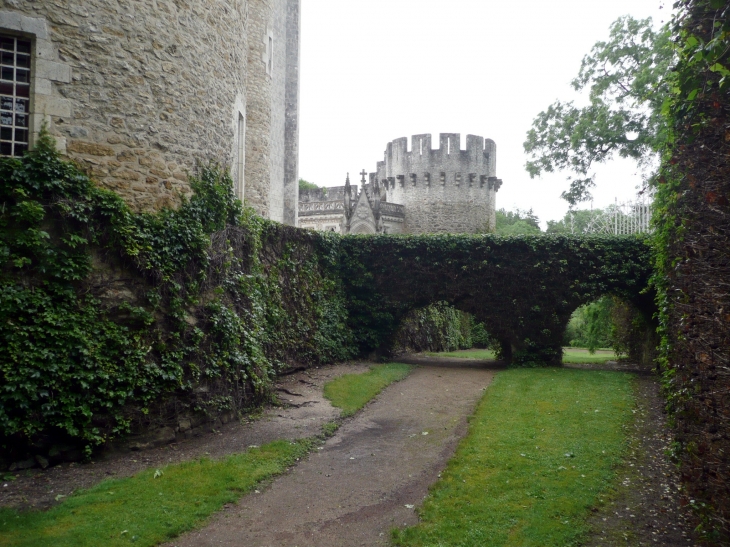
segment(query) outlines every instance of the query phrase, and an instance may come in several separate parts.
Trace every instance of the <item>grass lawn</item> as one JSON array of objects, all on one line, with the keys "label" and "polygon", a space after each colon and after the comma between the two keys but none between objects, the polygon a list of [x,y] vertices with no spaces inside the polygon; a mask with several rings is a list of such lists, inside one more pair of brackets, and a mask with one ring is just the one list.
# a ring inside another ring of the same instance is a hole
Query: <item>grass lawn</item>
[{"label": "grass lawn", "polygon": [[632,418],[633,397],[631,376],[623,373],[550,368],[546,369],[514,369],[499,373],[487,391],[470,423],[469,432],[419,510],[421,522],[413,527],[392,532],[396,546],[561,547],[577,545],[587,532],[586,520],[592,507],[599,505],[614,479],[613,469],[621,460],[625,445],[624,427]]},{"label": "grass lawn", "polygon": [[[563,363],[569,364],[601,363],[618,358],[613,350],[606,350],[598,349],[594,354],[590,354],[587,349],[581,348],[563,347]],[[492,350],[478,349],[470,349],[450,352],[427,352],[426,355],[433,356],[463,358],[486,360],[495,360],[495,355]]]},{"label": "grass lawn", "polygon": [[602,349],[596,350],[594,354],[590,354],[588,350],[584,348],[563,347],[563,363],[566,364],[604,363],[605,362],[618,359],[618,357],[613,350],[604,350]]},{"label": "grass lawn", "polygon": [[336,407],[342,409],[341,415],[345,417],[353,414],[359,410],[369,401],[390,384],[406,377],[413,368],[409,365],[397,363],[388,363],[373,366],[368,372],[361,374],[346,374],[326,383],[324,387],[324,396]]},{"label": "grass lawn", "polygon": [[277,441],[219,461],[203,459],[168,466],[159,470],[151,469],[129,478],[107,480],[90,489],[78,492],[48,511],[23,511],[0,509],[0,546],[46,547],[149,546],[153,546],[203,524],[212,513],[219,510],[224,504],[237,501],[244,493],[253,489],[257,483],[282,472],[311,449],[313,440],[304,440],[299,442]]},{"label": "grass lawn", "polygon": [[464,358],[484,360],[495,360],[495,354],[493,350],[485,349],[469,349],[467,350],[459,350],[451,352],[426,352],[426,355],[441,357],[447,357]]}]

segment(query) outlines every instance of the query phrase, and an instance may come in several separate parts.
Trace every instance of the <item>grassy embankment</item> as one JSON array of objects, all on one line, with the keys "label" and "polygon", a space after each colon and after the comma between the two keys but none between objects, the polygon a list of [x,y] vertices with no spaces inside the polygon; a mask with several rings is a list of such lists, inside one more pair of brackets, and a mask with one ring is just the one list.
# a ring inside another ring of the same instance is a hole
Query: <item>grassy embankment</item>
[{"label": "grassy embankment", "polygon": [[499,373],[486,393],[470,423],[469,432],[419,510],[421,524],[393,534],[397,546],[551,547],[577,545],[587,532],[587,518],[593,508],[601,504],[615,478],[614,469],[621,461],[625,447],[624,427],[632,418],[633,397],[631,376],[622,373],[551,368],[547,369],[514,369]]},{"label": "grassy embankment", "polygon": [[314,444],[313,440],[306,439],[299,442],[277,441],[219,461],[203,459],[168,466],[159,470],[150,469],[125,479],[107,480],[92,488],[74,494],[60,504],[46,511],[30,511],[0,510],[0,546],[37,547],[52,545],[56,547],[109,546],[153,546],[203,524],[210,515],[219,510],[224,504],[234,502],[260,482],[282,472],[300,458],[305,456]]},{"label": "grassy embankment", "polygon": [[342,417],[350,416],[359,410],[369,401],[382,391],[387,385],[406,377],[412,369],[410,365],[395,363],[373,365],[369,371],[363,374],[347,374],[328,382],[324,387],[324,396],[336,407],[342,409]]},{"label": "grassy embankment", "polygon": [[[587,349],[581,348],[564,347],[563,363],[567,364],[602,363],[611,360],[615,360],[619,357],[611,350],[598,349],[594,354],[590,354]],[[490,360],[496,359],[493,350],[483,349],[470,349],[450,352],[445,352],[437,353],[428,351],[427,355],[432,356],[436,356]]]},{"label": "grassy embankment", "polygon": [[[0,546],[5,547],[96,547],[100,545],[113,547],[130,545],[151,547],[205,524],[209,516],[220,509],[224,504],[234,502],[262,481],[281,473],[309,452],[321,439],[313,438],[295,442],[278,441],[217,461],[205,459],[170,465],[159,470],[149,469],[130,478],[107,480],[92,488],[75,493],[58,505],[46,511],[19,511],[0,508]],[[330,382],[325,389],[334,405],[343,409],[343,415],[352,415],[389,384],[406,376],[412,367],[407,365],[389,364],[374,366],[368,373],[346,375]],[[324,436],[332,434],[337,428],[336,422],[323,426]]]}]

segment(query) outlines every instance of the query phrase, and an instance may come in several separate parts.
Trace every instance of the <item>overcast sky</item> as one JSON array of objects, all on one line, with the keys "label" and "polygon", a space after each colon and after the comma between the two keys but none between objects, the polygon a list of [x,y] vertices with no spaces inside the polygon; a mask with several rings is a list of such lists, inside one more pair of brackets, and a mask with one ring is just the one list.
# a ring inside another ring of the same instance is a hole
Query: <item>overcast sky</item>
[{"label": "overcast sky", "polygon": [[[497,176],[505,181],[497,196],[497,207],[533,209],[543,221],[562,218],[568,207],[559,194],[567,188],[566,172],[531,180],[524,169],[523,141],[534,117],[557,99],[575,98],[569,81],[577,75],[581,60],[595,42],[607,39],[609,26],[617,17],[628,14],[638,18],[652,17],[656,27],[670,18],[669,7],[660,8],[663,0],[522,0],[518,2],[484,0],[302,0],[300,176],[322,186],[342,185],[348,171],[354,183],[362,169],[372,173],[390,140],[411,135],[430,132],[437,143],[438,132],[461,132],[462,148],[469,133],[494,139],[497,146]],[[633,162],[617,160],[599,169],[593,207],[604,207],[615,200],[631,200],[641,179]]]}]

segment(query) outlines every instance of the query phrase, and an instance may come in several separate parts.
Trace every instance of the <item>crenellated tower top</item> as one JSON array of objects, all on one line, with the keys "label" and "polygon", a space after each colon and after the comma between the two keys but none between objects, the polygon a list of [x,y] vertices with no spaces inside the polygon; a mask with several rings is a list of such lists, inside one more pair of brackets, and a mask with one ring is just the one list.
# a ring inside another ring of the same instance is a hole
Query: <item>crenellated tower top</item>
[{"label": "crenellated tower top", "polygon": [[407,216],[407,230],[412,233],[445,232],[463,233],[487,231],[494,228],[496,193],[503,182],[496,177],[496,145],[493,140],[474,135],[466,135],[466,149],[461,149],[460,133],[440,133],[439,138],[439,148],[433,148],[431,134],[412,135],[410,151],[405,137],[394,140],[387,145],[383,161],[377,163],[377,171],[370,174],[370,184],[374,187],[381,185],[389,202],[406,206]]}]

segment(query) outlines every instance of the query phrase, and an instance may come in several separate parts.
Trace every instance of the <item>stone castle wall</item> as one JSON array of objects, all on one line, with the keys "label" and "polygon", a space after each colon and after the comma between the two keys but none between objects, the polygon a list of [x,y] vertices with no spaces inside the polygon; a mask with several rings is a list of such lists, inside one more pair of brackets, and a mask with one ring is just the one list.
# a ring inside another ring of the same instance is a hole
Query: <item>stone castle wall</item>
[{"label": "stone castle wall", "polygon": [[[281,184],[269,184],[271,209],[269,214],[270,218],[280,221],[283,219],[284,197],[283,193],[284,167],[284,161],[277,161],[279,158],[283,160],[285,148],[285,114],[286,72],[286,41],[281,38],[286,36],[287,12],[287,1],[274,2],[272,11],[274,42],[272,84],[269,109],[271,113],[271,138],[270,136],[272,162],[271,167],[271,181],[281,181]],[[275,107],[280,104],[280,108]]]},{"label": "stone castle wall", "polygon": [[492,229],[495,222],[495,197],[500,183],[496,177],[496,145],[492,140],[472,135],[466,136],[466,150],[460,150],[460,134],[440,134],[439,149],[432,149],[431,135],[414,135],[411,140],[411,151],[407,151],[407,138],[396,139],[387,145],[384,161],[378,163],[377,172],[371,174],[371,179],[386,181],[387,201],[406,206],[405,231],[409,233],[475,233]]},{"label": "stone castle wall", "polygon": [[285,114],[284,185],[283,222],[288,225],[297,226],[298,212],[299,173],[298,168],[299,146],[299,106],[300,84],[299,71],[300,65],[301,9],[300,0],[287,0],[286,69]]},{"label": "stone castle wall", "polygon": [[[63,152],[80,163],[100,184],[117,192],[136,210],[151,210],[178,203],[180,194],[189,194],[188,174],[200,162],[215,161],[231,167],[236,180],[240,149],[246,149],[244,198],[263,216],[284,221],[285,188],[296,197],[296,185],[285,185],[285,154],[290,150],[296,151],[296,132],[286,131],[287,74],[299,73],[287,68],[290,57],[298,64],[298,26],[296,30],[296,52],[287,44],[288,23],[300,24],[290,13],[293,7],[298,16],[299,0],[156,0],[152,2],[140,0],[0,0],[0,33],[29,37],[33,42],[31,122],[35,139],[44,121]],[[273,76],[266,72],[267,31],[274,34]],[[245,118],[245,147],[238,144],[239,114]],[[289,160],[289,177],[297,180],[297,159]],[[296,117],[298,104],[290,109]]]},{"label": "stone castle wall", "polygon": [[246,89],[246,152],[245,175],[245,199],[247,203],[253,204],[259,214],[268,218],[270,207],[271,154],[271,92],[272,82],[265,65],[268,54],[268,33],[272,30],[272,2],[268,0],[248,0],[249,8],[248,29],[251,37],[248,44],[248,67],[259,67],[259,70],[249,70],[247,74]]}]

